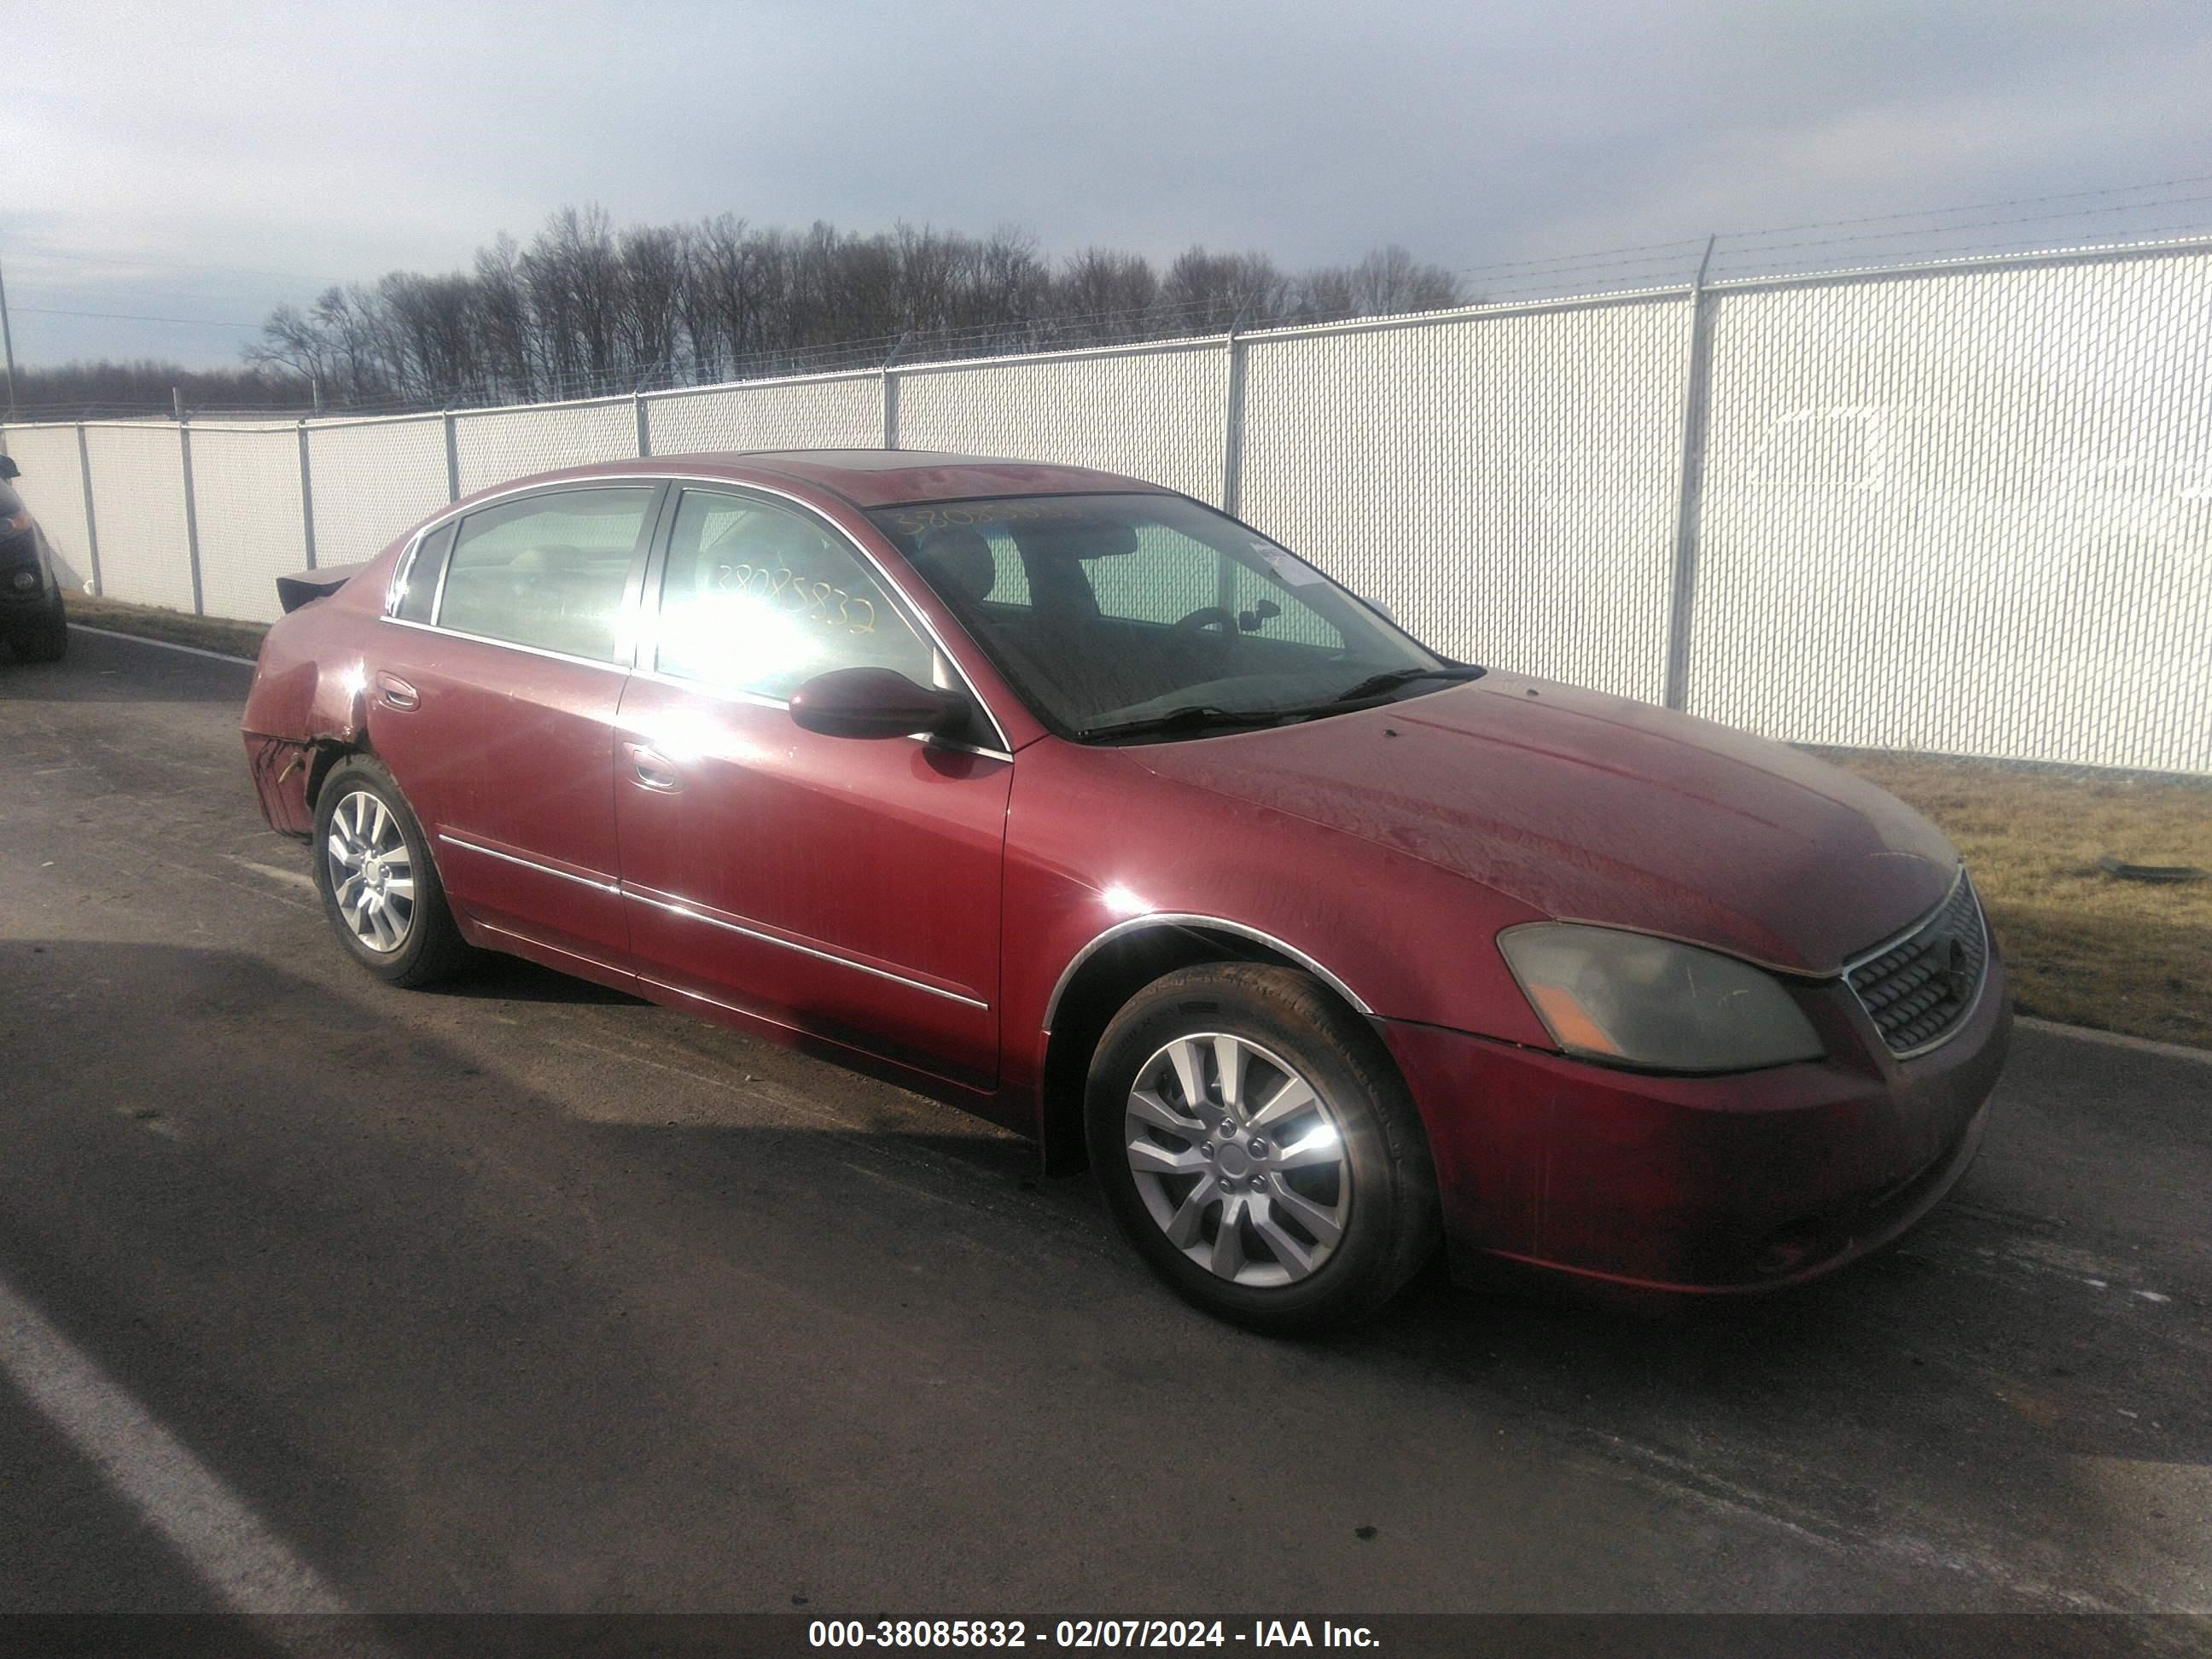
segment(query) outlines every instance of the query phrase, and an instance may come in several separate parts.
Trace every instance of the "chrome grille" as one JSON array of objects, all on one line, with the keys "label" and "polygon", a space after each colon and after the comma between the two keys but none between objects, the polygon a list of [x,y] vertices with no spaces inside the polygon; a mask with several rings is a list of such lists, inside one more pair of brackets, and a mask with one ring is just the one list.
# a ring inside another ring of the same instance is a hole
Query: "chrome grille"
[{"label": "chrome grille", "polygon": [[1971,882],[1962,873],[1947,902],[1909,935],[1848,969],[1848,981],[1893,1053],[1904,1055],[1929,1048],[1950,1034],[1974,1006],[1987,968],[1988,949],[1984,920]]}]

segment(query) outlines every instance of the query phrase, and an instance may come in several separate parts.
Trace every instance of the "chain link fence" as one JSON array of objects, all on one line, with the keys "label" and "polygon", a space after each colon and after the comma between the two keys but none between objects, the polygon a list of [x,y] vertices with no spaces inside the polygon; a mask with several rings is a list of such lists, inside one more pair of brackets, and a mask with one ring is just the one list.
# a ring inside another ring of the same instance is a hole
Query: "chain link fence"
[{"label": "chain link fence", "polygon": [[1415,633],[1451,655],[1565,679],[1794,741],[2212,774],[2212,248],[2199,243],[1957,260],[1887,270],[1735,279],[1425,315],[963,363],[937,362],[562,404],[365,421],[18,426],[0,434],[70,581],[121,599],[268,621],[280,571],[364,559],[449,500],[530,472],[592,461],[726,449],[892,446],[1075,462],[1143,477],[1226,507],[1391,607]]}]

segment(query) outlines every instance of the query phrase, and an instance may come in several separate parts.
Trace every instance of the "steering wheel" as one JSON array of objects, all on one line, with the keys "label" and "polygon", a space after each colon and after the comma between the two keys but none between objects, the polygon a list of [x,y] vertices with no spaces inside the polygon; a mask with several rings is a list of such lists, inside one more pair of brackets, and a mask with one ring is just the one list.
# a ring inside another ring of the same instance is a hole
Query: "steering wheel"
[{"label": "steering wheel", "polygon": [[1178,619],[1172,626],[1176,633],[1195,635],[1209,628],[1218,628],[1224,642],[1239,635],[1239,623],[1232,612],[1224,607],[1214,605],[1197,609]]}]

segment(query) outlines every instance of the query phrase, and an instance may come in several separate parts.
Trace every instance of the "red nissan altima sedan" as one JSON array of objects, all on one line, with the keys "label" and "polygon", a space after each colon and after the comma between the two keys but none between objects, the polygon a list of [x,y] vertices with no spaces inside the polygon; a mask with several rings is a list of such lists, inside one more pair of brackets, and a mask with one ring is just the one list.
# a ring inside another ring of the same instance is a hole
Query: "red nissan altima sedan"
[{"label": "red nissan altima sedan", "polygon": [[914,452],[823,451],[645,459],[546,474],[477,495],[433,516],[364,565],[287,577],[243,720],[250,765],[271,826],[307,840],[337,939],[369,972],[410,986],[502,951],[860,1065],[1035,1137],[1050,1170],[1092,1167],[1127,1238],[1172,1287],[1212,1312],[1272,1330],[1312,1329],[1376,1309],[1443,1243],[1462,1273],[1499,1258],[1624,1285],[1700,1291],[1753,1290],[1816,1275],[1896,1237],[1942,1197],[1975,1154],[2009,1030],[2001,963],[1960,857],[1930,823],[1881,791],[1782,745],[1634,702],[1444,659],[1267,537],[1182,495],[1102,471]]}]

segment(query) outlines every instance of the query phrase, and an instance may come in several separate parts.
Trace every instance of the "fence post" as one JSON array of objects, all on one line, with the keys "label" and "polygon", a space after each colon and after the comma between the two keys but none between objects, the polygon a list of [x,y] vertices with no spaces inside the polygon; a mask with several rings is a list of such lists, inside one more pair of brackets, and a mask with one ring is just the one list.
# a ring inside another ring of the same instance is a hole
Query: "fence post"
[{"label": "fence post", "polygon": [[456,416],[449,408],[442,415],[445,441],[449,501],[457,501],[460,495]]},{"label": "fence post", "polygon": [[887,356],[880,374],[883,425],[883,446],[887,451],[899,448],[898,412],[899,377],[895,369],[898,357],[911,332],[904,330],[895,340]]},{"label": "fence post", "polygon": [[317,565],[313,520],[313,510],[308,427],[303,416],[297,424],[299,476],[303,521],[303,536],[306,567],[313,570]]},{"label": "fence post", "polygon": [[82,481],[88,555],[91,568],[92,591],[96,597],[104,597],[104,585],[100,572],[93,483],[91,477],[86,425],[81,420],[76,427]]},{"label": "fence post", "polygon": [[189,419],[178,399],[176,405],[179,428],[189,559],[194,615],[204,615],[201,556],[198,534]]},{"label": "fence post", "polygon": [[1680,711],[1686,707],[1709,396],[1712,305],[1705,288],[1716,237],[1710,237],[1687,294],[1691,326],[1683,410],[1678,507],[1663,695],[1665,707]]},{"label": "fence post", "polygon": [[1222,510],[1232,518],[1238,516],[1240,507],[1244,428],[1244,394],[1247,349],[1235,321],[1227,337],[1225,416],[1222,460]]},{"label": "fence post", "polygon": [[640,459],[648,459],[652,456],[651,438],[647,407],[641,386],[634,389],[633,397],[634,402],[637,453]]}]

